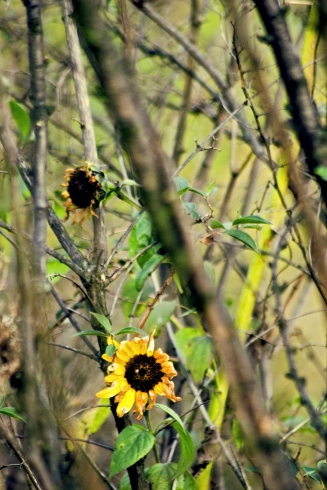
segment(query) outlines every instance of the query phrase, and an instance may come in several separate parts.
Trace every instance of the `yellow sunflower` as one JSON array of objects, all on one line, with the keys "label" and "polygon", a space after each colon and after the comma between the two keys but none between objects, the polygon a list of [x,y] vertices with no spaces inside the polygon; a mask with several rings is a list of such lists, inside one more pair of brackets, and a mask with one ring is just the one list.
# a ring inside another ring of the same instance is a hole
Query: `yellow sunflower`
[{"label": "yellow sunflower", "polygon": [[116,346],[116,351],[113,356],[103,355],[104,359],[111,363],[108,369],[108,376],[105,377],[105,382],[110,386],[95,394],[100,398],[111,398],[115,396],[115,402],[118,403],[117,410],[117,414],[120,418],[125,414],[130,411],[135,403],[135,409],[132,413],[138,413],[137,420],[141,419],[145,409],[150,410],[155,403],[157,395],[165,396],[174,402],[181,401],[180,397],[175,396],[174,389],[174,384],[170,379],[177,375],[169,356],[160,349],[154,350],[154,331],[150,337],[139,338],[135,338],[130,341],[124,341],[119,344],[111,337],[108,338],[108,344]]},{"label": "yellow sunflower", "polygon": [[66,200],[64,204],[66,210],[66,214],[64,221],[68,221],[70,213],[79,210],[76,214],[72,222],[73,225],[81,215],[80,226],[90,213],[96,217],[98,217],[92,208],[99,205],[99,199],[102,189],[102,185],[96,178],[95,173],[87,166],[74,169],[67,169],[64,176],[68,182],[61,185],[67,187],[67,190],[62,193],[62,197]]}]

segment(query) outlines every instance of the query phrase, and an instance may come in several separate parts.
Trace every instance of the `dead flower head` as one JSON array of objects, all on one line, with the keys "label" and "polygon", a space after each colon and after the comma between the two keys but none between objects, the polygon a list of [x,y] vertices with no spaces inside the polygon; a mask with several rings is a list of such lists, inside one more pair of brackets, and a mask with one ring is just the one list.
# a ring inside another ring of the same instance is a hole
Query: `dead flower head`
[{"label": "dead flower head", "polygon": [[63,221],[67,221],[71,212],[77,211],[71,224],[75,224],[80,217],[79,224],[82,225],[83,221],[87,218],[90,213],[96,217],[98,217],[92,208],[98,206],[102,190],[102,186],[96,177],[96,172],[92,171],[88,166],[82,166],[75,169],[67,169],[64,175],[67,181],[68,182],[61,185],[68,188],[62,193],[62,197],[66,200],[64,204],[66,211],[66,215]]}]

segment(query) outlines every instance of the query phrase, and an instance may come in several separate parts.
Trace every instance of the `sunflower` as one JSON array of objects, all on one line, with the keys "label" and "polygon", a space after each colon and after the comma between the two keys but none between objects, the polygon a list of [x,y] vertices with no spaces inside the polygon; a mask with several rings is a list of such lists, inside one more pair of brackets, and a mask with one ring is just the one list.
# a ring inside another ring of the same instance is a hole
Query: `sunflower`
[{"label": "sunflower", "polygon": [[137,420],[141,419],[145,409],[150,410],[155,404],[157,395],[165,396],[174,402],[181,401],[180,397],[175,396],[174,389],[174,384],[170,379],[177,375],[169,356],[160,349],[154,350],[154,331],[150,337],[139,338],[135,338],[130,341],[124,341],[119,344],[111,337],[108,338],[108,344],[116,347],[115,355],[111,356],[104,354],[102,357],[110,363],[105,381],[110,386],[95,394],[100,398],[111,398],[115,396],[115,401],[118,405],[116,410],[119,418],[130,411],[135,403],[135,409],[132,413],[138,413]]},{"label": "sunflower", "polygon": [[62,197],[67,200],[64,205],[66,209],[66,215],[63,221],[68,221],[70,213],[79,209],[80,211],[75,216],[71,224],[76,223],[81,214],[83,214],[79,222],[80,226],[90,213],[96,217],[98,217],[92,208],[98,206],[102,188],[101,183],[96,179],[95,174],[88,166],[82,166],[75,169],[67,169],[64,175],[67,181],[68,182],[61,185],[67,187],[67,190],[62,193]]}]

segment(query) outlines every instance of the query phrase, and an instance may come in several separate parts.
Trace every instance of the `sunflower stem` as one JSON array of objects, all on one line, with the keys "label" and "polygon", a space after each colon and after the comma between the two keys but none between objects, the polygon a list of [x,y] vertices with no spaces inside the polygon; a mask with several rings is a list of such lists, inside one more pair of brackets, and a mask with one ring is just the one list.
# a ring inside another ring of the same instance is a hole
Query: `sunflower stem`
[{"label": "sunflower stem", "polygon": [[145,417],[148,430],[154,437],[154,441],[153,450],[155,457],[156,463],[160,463],[160,460],[157,445],[155,435],[153,431],[150,419],[149,413],[146,409],[145,411]]}]

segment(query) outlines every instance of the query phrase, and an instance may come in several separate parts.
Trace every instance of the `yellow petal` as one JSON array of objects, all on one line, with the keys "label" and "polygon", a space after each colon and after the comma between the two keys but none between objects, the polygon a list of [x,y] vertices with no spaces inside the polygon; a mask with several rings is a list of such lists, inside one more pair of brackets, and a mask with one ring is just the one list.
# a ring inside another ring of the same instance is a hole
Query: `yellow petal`
[{"label": "yellow petal", "polygon": [[156,394],[153,390],[149,390],[150,403],[149,404],[146,409],[149,410],[153,407],[156,402]]},{"label": "yellow petal", "polygon": [[148,356],[152,355],[154,350],[154,337],[156,330],[157,329],[154,329],[150,336],[148,341],[147,352]]},{"label": "yellow petal", "polygon": [[135,418],[138,420],[140,420],[142,418],[144,411],[145,406],[149,398],[147,393],[141,391],[137,391],[136,393],[135,402],[135,409],[133,413],[139,412],[139,415]]},{"label": "yellow petal", "polygon": [[117,407],[117,414],[119,417],[123,417],[123,415],[130,411],[135,401],[135,397],[136,393],[134,388],[130,388],[124,395],[122,399],[119,403]]},{"label": "yellow petal", "polygon": [[114,381],[111,386],[95,394],[99,398],[110,398],[116,395],[123,390],[126,385],[128,384],[126,380],[125,379],[121,381]]}]

